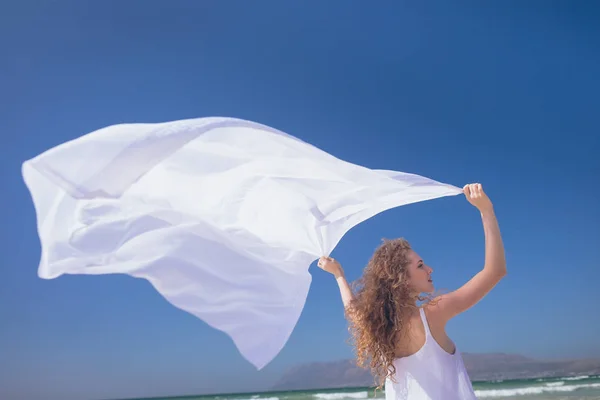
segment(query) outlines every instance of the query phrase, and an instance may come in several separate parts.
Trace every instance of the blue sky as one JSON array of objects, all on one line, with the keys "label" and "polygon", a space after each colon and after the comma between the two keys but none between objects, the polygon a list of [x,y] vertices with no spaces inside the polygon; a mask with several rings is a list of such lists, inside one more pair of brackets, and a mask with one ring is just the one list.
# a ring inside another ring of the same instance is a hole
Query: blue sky
[{"label": "blue sky", "polygon": [[[260,373],[241,357],[228,337],[167,303],[148,283],[126,276],[65,276],[49,281],[37,278],[39,247],[32,203],[20,174],[21,163],[49,148],[99,128],[120,122],[154,122],[213,115],[246,118],[281,129],[348,161],[368,166],[416,173],[459,186],[475,181],[481,181],[495,204],[507,250],[509,276],[475,308],[451,322],[447,330],[463,352],[514,352],[540,358],[600,356],[598,307],[600,274],[599,137],[600,7],[593,2],[518,1],[488,2],[390,2],[300,1],[129,1],[6,2],[0,8],[0,111],[2,203],[0,282],[0,397],[57,399],[108,398],[258,390],[271,385],[288,367],[305,362],[335,360],[352,356],[337,288],[332,277],[313,267],[313,283],[303,314],[285,349]],[[397,208],[370,219],[349,232],[332,255],[344,264],[349,279],[355,280],[382,237],[405,236],[433,268],[437,286],[455,289],[483,266],[483,236],[479,215],[461,195]]]}]

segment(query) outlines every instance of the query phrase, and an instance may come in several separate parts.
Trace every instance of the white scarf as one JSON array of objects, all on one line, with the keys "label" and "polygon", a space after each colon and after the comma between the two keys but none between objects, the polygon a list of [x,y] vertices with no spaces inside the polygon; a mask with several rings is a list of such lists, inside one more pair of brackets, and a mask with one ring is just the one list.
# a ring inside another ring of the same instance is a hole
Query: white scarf
[{"label": "white scarf", "polygon": [[259,369],[269,363],[284,346],[302,311],[311,281],[309,267],[318,257],[329,255],[346,232],[359,223],[387,209],[411,203],[463,193],[461,189],[420,176],[401,172],[370,169],[341,160],[288,134],[253,122],[229,118],[199,118],[155,124],[126,124],[109,126],[53,148],[23,164],[23,178],[33,198],[42,250],[38,276],[48,279],[65,274],[100,274],[121,273],[146,279],[173,305],[190,313],[229,335],[243,356]]}]

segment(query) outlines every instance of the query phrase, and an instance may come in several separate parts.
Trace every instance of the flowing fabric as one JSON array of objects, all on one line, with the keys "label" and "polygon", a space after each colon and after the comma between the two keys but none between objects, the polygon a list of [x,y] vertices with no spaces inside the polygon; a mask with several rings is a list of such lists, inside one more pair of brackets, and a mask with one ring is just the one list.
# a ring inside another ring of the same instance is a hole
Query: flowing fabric
[{"label": "flowing fabric", "polygon": [[107,127],[62,144],[24,162],[22,172],[34,204],[41,247],[40,278],[49,279],[65,274],[124,274],[148,280],[159,293],[175,306],[196,316],[211,326],[228,334],[244,357],[259,369],[269,363],[285,345],[302,311],[311,281],[309,266],[319,257],[330,253],[348,230],[359,223],[387,209],[411,203],[462,193],[461,189],[417,175],[394,171],[370,169],[344,161],[281,131],[249,121],[217,117],[184,120],[153,124],[122,124]]}]

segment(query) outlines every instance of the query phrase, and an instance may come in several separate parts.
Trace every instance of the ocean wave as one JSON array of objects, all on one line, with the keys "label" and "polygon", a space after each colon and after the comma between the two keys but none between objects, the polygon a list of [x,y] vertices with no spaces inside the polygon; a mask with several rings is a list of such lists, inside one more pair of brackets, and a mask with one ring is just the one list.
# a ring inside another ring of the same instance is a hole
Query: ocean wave
[{"label": "ocean wave", "polygon": [[319,399],[327,400],[348,399],[346,398],[359,399],[368,398],[368,394],[365,390],[365,392],[343,393],[317,393],[312,396]]},{"label": "ocean wave", "polygon": [[560,380],[573,381],[586,379],[590,378],[594,378],[594,376],[584,375],[580,375],[582,376],[566,377],[550,377],[540,378],[536,379],[536,381],[541,382],[550,380],[554,381],[556,380]]},{"label": "ocean wave", "polygon": [[250,398],[248,399],[238,398],[234,400],[281,400],[277,397],[265,397],[263,398],[259,396],[261,395],[254,395]]},{"label": "ocean wave", "polygon": [[475,395],[482,398],[487,397],[505,397],[524,395],[530,395],[541,394],[551,392],[571,392],[579,389],[592,388],[600,388],[600,383],[592,383],[588,384],[571,385],[551,386],[547,385],[543,386],[535,386],[519,388],[503,389],[475,390]]},{"label": "ocean wave", "polygon": [[586,379],[590,378],[589,377],[588,375],[580,375],[582,376],[569,377],[563,378],[564,380],[571,381]]}]

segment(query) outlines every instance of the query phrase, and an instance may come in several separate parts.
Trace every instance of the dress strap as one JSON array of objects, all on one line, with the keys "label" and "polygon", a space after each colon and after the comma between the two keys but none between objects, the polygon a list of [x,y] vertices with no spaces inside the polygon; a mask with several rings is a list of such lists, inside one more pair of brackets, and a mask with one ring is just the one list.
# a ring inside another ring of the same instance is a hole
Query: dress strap
[{"label": "dress strap", "polygon": [[425,332],[427,335],[431,335],[431,334],[428,323],[424,308],[422,306],[419,311],[420,311],[421,320],[423,324],[425,331]]}]

